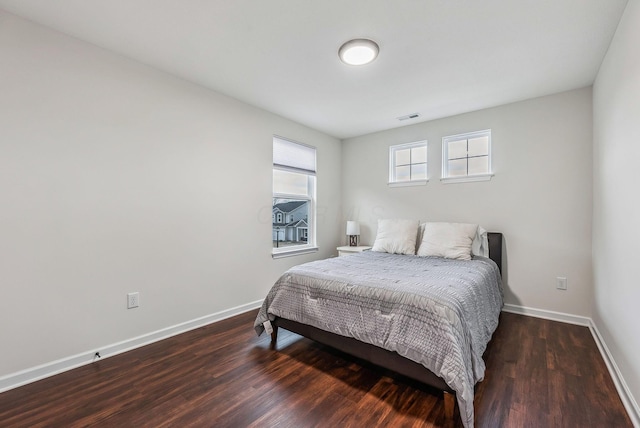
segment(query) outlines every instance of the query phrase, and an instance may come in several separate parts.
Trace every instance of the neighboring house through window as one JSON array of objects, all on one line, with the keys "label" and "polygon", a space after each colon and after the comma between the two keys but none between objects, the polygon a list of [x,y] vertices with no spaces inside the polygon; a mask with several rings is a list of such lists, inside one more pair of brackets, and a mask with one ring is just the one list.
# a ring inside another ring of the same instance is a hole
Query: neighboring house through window
[{"label": "neighboring house through window", "polygon": [[312,147],[278,137],[273,137],[273,197],[272,234],[273,248],[272,252],[274,257],[293,255],[317,250],[315,240],[316,149]]},{"label": "neighboring house through window", "polygon": [[442,182],[452,182],[475,181],[490,180],[493,175],[491,165],[491,129],[480,131],[443,137],[443,154],[442,177]]},{"label": "neighboring house through window", "polygon": [[417,185],[424,184],[428,181],[427,170],[427,141],[421,141],[417,142],[390,146],[389,153],[389,185],[394,186]]}]

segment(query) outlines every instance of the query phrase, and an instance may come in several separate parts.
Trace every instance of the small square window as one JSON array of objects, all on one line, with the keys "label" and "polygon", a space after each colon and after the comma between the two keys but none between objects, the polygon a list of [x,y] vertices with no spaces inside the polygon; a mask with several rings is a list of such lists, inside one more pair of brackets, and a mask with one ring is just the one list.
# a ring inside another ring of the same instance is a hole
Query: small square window
[{"label": "small square window", "polygon": [[489,180],[493,175],[491,169],[491,129],[487,130],[468,133],[445,137],[443,139],[443,155],[442,178],[442,182],[455,182]]},{"label": "small square window", "polygon": [[426,184],[428,179],[427,170],[427,141],[422,141],[411,143],[391,146],[389,150],[389,185],[407,185]]}]

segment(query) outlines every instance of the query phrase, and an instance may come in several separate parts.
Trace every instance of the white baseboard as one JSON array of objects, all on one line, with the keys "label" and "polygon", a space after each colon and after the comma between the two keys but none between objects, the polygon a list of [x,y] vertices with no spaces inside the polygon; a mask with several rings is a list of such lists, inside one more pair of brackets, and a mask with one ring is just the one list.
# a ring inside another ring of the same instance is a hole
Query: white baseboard
[{"label": "white baseboard", "polygon": [[94,362],[96,352],[100,352],[101,359],[107,358],[140,347],[228,318],[258,308],[262,305],[262,300],[259,300],[195,319],[123,341],[78,354],[0,377],[0,393],[48,377]]},{"label": "white baseboard", "polygon": [[502,311],[524,315],[555,321],[584,326],[589,326],[591,321],[590,318],[552,311],[533,308],[509,304],[505,304]]},{"label": "white baseboard", "polygon": [[640,428],[640,407],[634,398],[617,365],[611,353],[594,322],[591,319],[589,327],[610,373],[622,401],[635,428]]},{"label": "white baseboard", "polygon": [[502,311],[518,314],[578,325],[585,326],[589,328],[611,376],[623,404],[635,428],[640,428],[640,409],[621,373],[611,353],[592,319],[590,318],[552,311],[532,308],[509,304],[505,304]]}]

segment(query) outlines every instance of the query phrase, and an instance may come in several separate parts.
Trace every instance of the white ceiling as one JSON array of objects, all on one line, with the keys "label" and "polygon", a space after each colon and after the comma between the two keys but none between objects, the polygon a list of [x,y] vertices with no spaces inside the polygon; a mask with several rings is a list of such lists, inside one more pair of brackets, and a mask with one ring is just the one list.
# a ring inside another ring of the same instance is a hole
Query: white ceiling
[{"label": "white ceiling", "polygon": [[[339,138],[344,138],[586,86],[592,84],[628,0],[227,0],[0,0],[2,9],[111,50]],[[381,47],[377,60],[366,67],[344,66],[336,54],[341,44],[352,38],[373,38]],[[395,118],[416,112],[421,118],[402,122]]]}]

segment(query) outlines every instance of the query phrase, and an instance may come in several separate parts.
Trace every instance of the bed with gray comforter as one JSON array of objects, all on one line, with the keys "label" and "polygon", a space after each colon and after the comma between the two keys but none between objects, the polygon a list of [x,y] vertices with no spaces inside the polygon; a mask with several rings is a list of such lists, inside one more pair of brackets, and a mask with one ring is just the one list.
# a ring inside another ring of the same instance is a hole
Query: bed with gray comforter
[{"label": "bed with gray comforter", "polygon": [[368,251],[362,253],[312,262],[291,268],[275,284],[267,295],[255,321],[255,328],[259,335],[264,331],[264,323],[279,317],[313,326],[326,331],[358,340],[396,353],[422,365],[443,379],[456,394],[462,420],[466,427],[472,427],[474,419],[473,397],[475,384],[484,378],[485,366],[482,356],[497,325],[503,303],[500,273],[496,264],[488,258],[476,257],[469,261],[391,254]]}]

